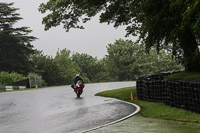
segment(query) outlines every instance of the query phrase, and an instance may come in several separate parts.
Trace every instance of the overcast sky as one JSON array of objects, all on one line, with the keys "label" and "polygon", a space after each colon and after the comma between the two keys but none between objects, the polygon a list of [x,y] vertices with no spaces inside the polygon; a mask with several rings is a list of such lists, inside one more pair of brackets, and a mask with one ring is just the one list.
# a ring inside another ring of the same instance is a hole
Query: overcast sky
[{"label": "overcast sky", "polygon": [[134,41],[135,41],[135,37],[131,36],[132,37],[125,38],[125,27],[121,27],[117,29],[113,28],[113,26],[112,25],[108,25],[104,23],[99,23],[99,19],[98,16],[97,16],[83,26],[86,28],[84,30],[76,29],[72,29],[68,32],[66,33],[62,26],[62,25],[54,28],[54,27],[47,31],[44,31],[44,25],[42,25],[42,17],[44,17],[44,15],[39,12],[38,13],[38,8],[41,3],[45,3],[49,0],[1,0],[1,2],[15,2],[14,7],[19,8],[18,12],[23,19],[18,22],[16,26],[18,27],[23,26],[31,27],[29,28],[34,31],[29,35],[32,35],[38,38],[40,38],[32,43],[33,47],[43,51],[45,55],[50,55],[55,56],[57,50],[66,48],[70,50],[71,52],[86,53],[93,56],[94,57],[102,58],[107,54],[106,47],[109,43],[114,43],[116,39],[117,40],[121,38],[124,39],[130,39]]}]

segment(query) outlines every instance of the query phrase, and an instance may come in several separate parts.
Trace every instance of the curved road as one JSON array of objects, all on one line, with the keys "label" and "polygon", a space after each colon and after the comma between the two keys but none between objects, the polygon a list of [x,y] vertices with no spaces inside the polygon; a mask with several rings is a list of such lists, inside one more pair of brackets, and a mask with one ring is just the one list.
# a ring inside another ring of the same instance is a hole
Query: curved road
[{"label": "curved road", "polygon": [[117,83],[118,82],[114,83],[87,84],[82,95],[80,99],[76,98],[74,93],[70,86],[53,87],[49,88],[21,91],[9,92],[0,94],[0,132],[5,133],[69,133],[76,133],[81,132],[103,125],[114,121],[126,116],[133,112],[136,108],[131,105],[122,102],[118,100],[108,98],[96,97],[93,95],[96,93],[102,91],[131,86],[135,86],[137,84],[134,82],[123,82]]}]

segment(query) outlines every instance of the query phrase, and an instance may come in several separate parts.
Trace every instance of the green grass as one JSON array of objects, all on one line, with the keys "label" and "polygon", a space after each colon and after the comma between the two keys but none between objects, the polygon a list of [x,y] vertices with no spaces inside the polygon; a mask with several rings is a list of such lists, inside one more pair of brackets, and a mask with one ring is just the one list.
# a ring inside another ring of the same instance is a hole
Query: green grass
[{"label": "green grass", "polygon": [[165,78],[169,80],[172,79],[185,80],[189,80],[200,81],[200,73],[198,72],[179,72],[181,73],[176,73],[168,75],[168,76]]},{"label": "green grass", "polygon": [[[96,94],[96,96],[100,96],[116,98],[122,100],[134,103],[140,106],[141,107],[141,111],[140,112],[143,116],[147,117],[163,119],[174,120],[178,121],[195,122],[200,122],[200,114],[192,113],[193,112],[182,110],[184,109],[173,108],[169,106],[167,106],[163,103],[159,103],[143,101],[137,99],[136,94],[136,87],[127,87],[129,88],[125,88],[114,90],[103,92]],[[133,92],[134,100],[131,101],[131,91]]]}]

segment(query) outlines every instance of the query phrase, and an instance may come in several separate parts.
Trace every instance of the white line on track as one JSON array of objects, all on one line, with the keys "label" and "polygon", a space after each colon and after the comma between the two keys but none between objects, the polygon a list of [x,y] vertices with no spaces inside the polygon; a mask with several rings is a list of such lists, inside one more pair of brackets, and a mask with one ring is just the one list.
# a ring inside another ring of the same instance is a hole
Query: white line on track
[{"label": "white line on track", "polygon": [[129,104],[137,108],[136,109],[132,114],[131,112],[131,114],[120,119],[106,124],[100,126],[94,127],[96,128],[89,129],[85,131],[80,132],[83,133],[84,133],[99,129],[100,128],[104,127],[117,123],[126,119],[136,114],[140,111],[140,107],[138,105],[128,102],[116,99],[115,100],[121,101],[125,103]]}]

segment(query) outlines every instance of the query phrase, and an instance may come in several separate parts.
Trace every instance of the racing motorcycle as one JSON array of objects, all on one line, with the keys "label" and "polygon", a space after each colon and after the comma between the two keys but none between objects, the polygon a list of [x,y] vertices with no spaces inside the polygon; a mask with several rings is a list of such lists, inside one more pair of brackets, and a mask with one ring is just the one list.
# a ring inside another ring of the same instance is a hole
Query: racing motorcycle
[{"label": "racing motorcycle", "polygon": [[82,80],[78,80],[75,85],[70,86],[74,89],[75,94],[76,92],[77,98],[80,98],[81,93],[82,94],[84,86],[85,86]]}]

